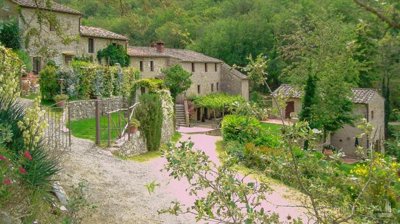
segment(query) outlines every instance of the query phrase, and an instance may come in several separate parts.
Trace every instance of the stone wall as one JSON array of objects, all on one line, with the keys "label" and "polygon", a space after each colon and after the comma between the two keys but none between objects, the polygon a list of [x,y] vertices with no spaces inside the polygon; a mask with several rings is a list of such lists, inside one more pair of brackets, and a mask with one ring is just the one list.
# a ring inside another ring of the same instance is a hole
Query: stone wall
[{"label": "stone wall", "polygon": [[165,144],[169,142],[174,134],[175,130],[174,123],[174,104],[171,96],[170,95],[169,91],[163,91],[159,94],[161,94],[162,103],[163,115],[163,119],[161,137],[161,144]]},{"label": "stone wall", "polygon": [[120,148],[118,151],[118,154],[123,157],[129,157],[146,153],[147,152],[148,152],[144,135],[142,135],[140,131],[138,131],[134,134],[131,134],[131,140],[126,141]]},{"label": "stone wall", "polygon": [[246,76],[230,66],[224,63],[221,67],[221,90],[224,92],[234,95],[241,95],[245,100],[249,100],[249,81],[247,77],[248,76]]},{"label": "stone wall", "polygon": [[[94,118],[95,116],[95,108],[96,100],[81,100],[77,101],[73,101],[69,102],[68,108],[70,111],[71,116],[70,119],[73,120],[78,120],[83,119]],[[115,98],[101,99],[100,100],[99,105],[100,113],[101,115],[105,115],[105,113],[117,110],[123,107],[123,102],[122,97],[113,97]]]}]

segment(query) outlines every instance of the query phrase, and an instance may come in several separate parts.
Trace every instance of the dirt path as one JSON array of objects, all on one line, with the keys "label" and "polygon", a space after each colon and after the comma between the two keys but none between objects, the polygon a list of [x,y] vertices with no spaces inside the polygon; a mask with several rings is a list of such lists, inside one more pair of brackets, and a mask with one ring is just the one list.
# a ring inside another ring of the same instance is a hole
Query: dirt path
[{"label": "dirt path", "polygon": [[[171,201],[177,200],[185,204],[191,204],[195,199],[189,196],[185,190],[188,185],[185,181],[176,181],[168,177],[167,173],[160,171],[166,162],[162,157],[148,162],[142,163],[131,161],[125,161],[114,157],[108,152],[98,148],[90,141],[74,138],[71,152],[66,155],[62,165],[63,170],[60,175],[60,183],[66,187],[77,184],[84,179],[88,182],[88,190],[90,193],[89,201],[97,206],[94,215],[90,218],[84,220],[84,223],[92,224],[111,223],[130,223],[134,224],[149,223],[195,223],[194,217],[190,216],[186,216],[158,215],[157,210],[167,208]],[[221,138],[201,134],[191,135],[183,134],[182,140],[186,140],[190,137],[195,144],[195,148],[200,148],[206,152],[214,162],[218,162],[217,155],[215,149],[215,143]],[[277,185],[273,186],[274,192],[267,198],[277,204],[294,205],[293,201],[288,199],[293,192],[288,188]],[[294,208],[277,207],[276,205],[267,204],[268,210],[276,212],[282,217],[283,222],[289,214],[292,217],[302,217],[301,212]],[[150,195],[147,191],[145,185],[153,181],[159,183],[160,187],[156,188],[155,193]]]}]

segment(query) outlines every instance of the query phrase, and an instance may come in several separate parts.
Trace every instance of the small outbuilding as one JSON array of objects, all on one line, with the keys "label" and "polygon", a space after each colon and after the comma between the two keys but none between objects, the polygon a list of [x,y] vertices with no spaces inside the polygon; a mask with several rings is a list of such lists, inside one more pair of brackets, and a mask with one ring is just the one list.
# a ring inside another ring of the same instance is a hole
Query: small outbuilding
[{"label": "small outbuilding", "polygon": [[[365,118],[373,127],[373,131],[372,136],[364,136],[360,139],[361,130],[352,125],[345,125],[345,126],[329,136],[326,143],[333,145],[335,148],[340,149],[344,152],[346,156],[352,157],[356,157],[356,150],[357,146],[368,147],[372,144],[375,150],[383,151],[384,135],[384,99],[375,89],[363,88],[353,88],[352,91],[353,95],[352,99],[353,105],[353,113],[356,117]],[[283,84],[271,94],[275,96],[280,96],[284,98],[286,102],[286,107],[282,109],[281,114],[287,119],[296,120],[297,116],[300,112],[302,107],[302,101],[303,91],[295,86]]]}]

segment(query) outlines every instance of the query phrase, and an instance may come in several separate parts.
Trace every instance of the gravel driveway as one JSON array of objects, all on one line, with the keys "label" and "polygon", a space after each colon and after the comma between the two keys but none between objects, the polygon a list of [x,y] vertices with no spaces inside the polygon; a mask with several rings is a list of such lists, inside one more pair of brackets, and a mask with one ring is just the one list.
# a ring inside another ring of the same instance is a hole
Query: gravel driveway
[{"label": "gravel driveway", "polygon": [[[178,200],[183,203],[189,204],[193,202],[194,198],[189,196],[185,190],[188,185],[185,181],[181,181],[171,180],[166,173],[160,171],[167,160],[160,158],[151,161],[142,163],[131,161],[124,161],[112,156],[109,152],[95,147],[91,141],[73,138],[72,150],[65,157],[62,163],[62,170],[60,176],[60,183],[65,187],[76,185],[84,179],[88,182],[89,201],[97,206],[97,208],[92,217],[86,219],[83,223],[93,224],[110,223],[130,223],[134,224],[149,223],[195,223],[194,217],[190,216],[184,216],[160,215],[156,212],[160,209],[168,207],[171,201]],[[212,160],[217,162],[217,156],[215,150],[215,142],[221,139],[218,137],[199,134],[193,135],[183,134],[182,139],[186,140],[190,137],[195,144],[195,148],[201,148],[209,155]],[[293,205],[294,203],[287,198],[292,196],[293,191],[286,187],[277,185],[273,186],[274,192],[267,198],[277,204]],[[270,211],[278,212],[284,221],[289,214],[292,217],[302,217],[302,213],[298,209],[268,205]],[[161,186],[156,188],[155,192],[150,195],[147,191],[145,185],[153,181],[158,182]]]}]

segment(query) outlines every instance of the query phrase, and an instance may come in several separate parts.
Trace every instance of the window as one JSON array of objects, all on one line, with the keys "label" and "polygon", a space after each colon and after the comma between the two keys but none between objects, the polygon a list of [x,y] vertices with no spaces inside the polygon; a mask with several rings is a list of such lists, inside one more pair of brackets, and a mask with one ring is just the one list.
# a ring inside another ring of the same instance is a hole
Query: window
[{"label": "window", "polygon": [[197,91],[199,95],[201,92],[201,86],[199,85],[197,85]]},{"label": "window", "polygon": [[371,111],[371,120],[375,119],[374,118],[374,111]]},{"label": "window", "polygon": [[55,27],[52,21],[51,23],[50,21],[49,26],[49,30],[51,31],[55,31]]},{"label": "window", "polygon": [[145,87],[141,87],[141,93],[142,95],[146,93],[146,88]]},{"label": "window", "polygon": [[150,71],[154,71],[154,61],[150,61]]},{"label": "window", "polygon": [[94,53],[94,39],[93,38],[89,38],[88,41],[88,53]]},{"label": "window", "polygon": [[215,72],[219,71],[218,70],[218,64],[216,62],[215,67]]},{"label": "window", "polygon": [[140,71],[143,72],[144,70],[143,65],[143,61],[140,61]]},{"label": "window", "polygon": [[212,82],[211,87],[211,92],[214,92],[214,84]]},{"label": "window", "polygon": [[208,65],[209,64],[205,63],[205,72],[208,72]]},{"label": "window", "polygon": [[73,57],[70,55],[65,55],[64,58],[64,64],[66,65],[70,65],[70,61],[71,62]]},{"label": "window", "polygon": [[360,139],[356,137],[355,140],[355,147],[358,147],[360,145],[359,140]]},{"label": "window", "polygon": [[191,68],[192,72],[195,72],[195,63],[191,63]]},{"label": "window", "polygon": [[216,90],[219,91],[219,82],[217,82],[216,85]]},{"label": "window", "polygon": [[33,57],[32,61],[33,71],[35,74],[39,74],[39,73],[41,69],[41,57]]}]

